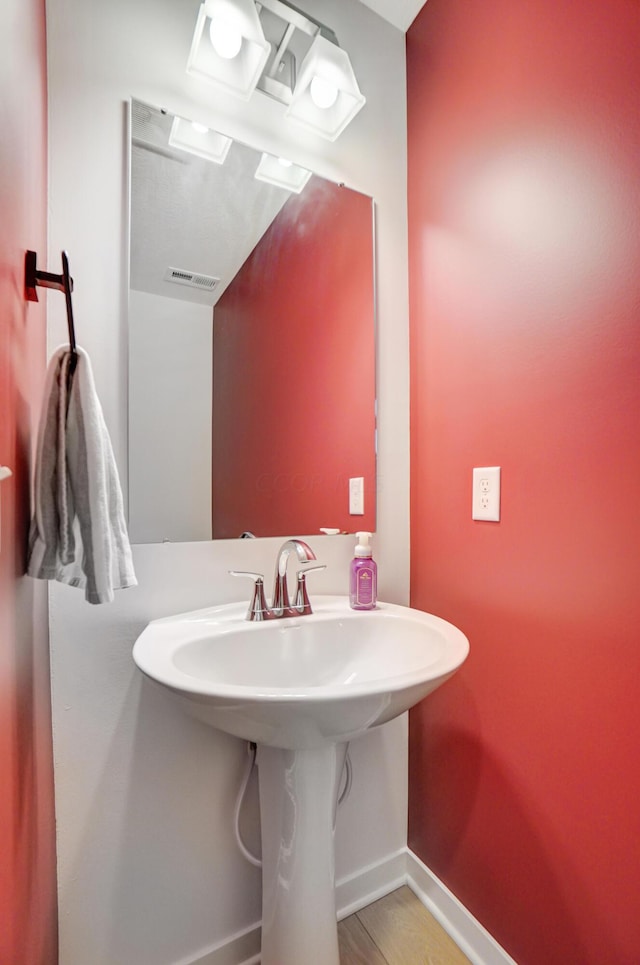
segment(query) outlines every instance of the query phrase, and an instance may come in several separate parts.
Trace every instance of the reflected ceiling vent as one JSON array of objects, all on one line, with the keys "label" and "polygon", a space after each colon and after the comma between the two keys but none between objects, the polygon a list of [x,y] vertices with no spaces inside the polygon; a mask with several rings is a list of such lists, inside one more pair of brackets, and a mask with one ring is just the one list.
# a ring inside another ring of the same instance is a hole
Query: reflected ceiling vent
[{"label": "reflected ceiling vent", "polygon": [[134,143],[144,147],[161,148],[167,149],[169,136],[173,117],[165,111],[154,108],[134,100],[131,105],[131,127],[132,139]]},{"label": "reflected ceiling vent", "polygon": [[197,289],[212,292],[216,289],[220,281],[219,277],[210,276],[185,270],[174,268],[167,268],[164,275],[164,280]]}]

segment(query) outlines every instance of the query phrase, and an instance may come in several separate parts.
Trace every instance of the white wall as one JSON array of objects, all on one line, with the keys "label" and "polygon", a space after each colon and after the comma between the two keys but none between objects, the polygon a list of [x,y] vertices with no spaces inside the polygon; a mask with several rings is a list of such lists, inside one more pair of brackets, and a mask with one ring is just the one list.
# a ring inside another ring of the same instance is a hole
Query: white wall
[{"label": "white wall", "polygon": [[213,307],[139,291],[131,290],[129,302],[129,535],[135,543],[209,539],[212,531],[212,403]]},{"label": "white wall", "polygon": [[[120,593],[111,606],[89,607],[78,591],[52,584],[50,598],[60,901],[61,965],[172,965],[194,961],[199,951],[256,922],[260,912],[259,874],[236,851],[231,828],[231,810],[245,756],[243,744],[182,716],[136,672],[131,659],[132,644],[145,623],[158,615],[244,598],[247,588],[227,575],[227,568],[272,570],[279,539],[137,546],[134,551],[140,587]],[[300,0],[299,5],[332,26],[350,54],[368,104],[335,145],[287,126],[281,105],[261,97],[247,104],[217,94],[183,71],[199,2],[193,0],[48,0],[50,131],[50,264],[67,248],[75,281],[74,304],[79,341],[89,352],[123,481],[126,487],[127,421],[127,211],[124,103],[131,95],[208,124],[373,196],[377,206],[377,263],[379,440],[378,527],[375,543],[382,599],[404,603],[408,598],[408,321],[404,36],[355,0]],[[403,846],[406,834],[406,721],[399,720],[353,744],[355,774],[353,792],[338,816],[337,876],[352,874]],[[317,575],[316,592],[345,592],[352,539],[344,536],[310,540],[329,569]],[[48,298],[51,344],[64,340],[64,303],[57,294]],[[248,837],[258,836],[255,807],[248,820]]]}]

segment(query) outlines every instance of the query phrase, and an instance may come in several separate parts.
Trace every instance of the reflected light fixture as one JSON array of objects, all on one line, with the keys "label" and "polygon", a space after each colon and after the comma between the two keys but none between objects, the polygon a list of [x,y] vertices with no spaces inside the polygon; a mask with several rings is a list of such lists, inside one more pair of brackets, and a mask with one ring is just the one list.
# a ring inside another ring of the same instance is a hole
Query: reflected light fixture
[{"label": "reflected light fixture", "polygon": [[168,142],[170,146],[190,153],[210,161],[220,164],[224,163],[232,142],[231,138],[209,129],[204,125],[175,116],[173,120]]},{"label": "reflected light fixture", "polygon": [[300,166],[294,164],[287,159],[263,153],[255,174],[255,178],[297,194],[301,193],[309,180],[312,172]]},{"label": "reflected light fixture", "polygon": [[188,72],[198,75],[247,100],[256,89],[286,105],[286,117],[330,140],[335,140],[367,102],[360,91],[348,54],[340,47],[333,30],[282,0],[205,0],[200,8],[187,68]]}]

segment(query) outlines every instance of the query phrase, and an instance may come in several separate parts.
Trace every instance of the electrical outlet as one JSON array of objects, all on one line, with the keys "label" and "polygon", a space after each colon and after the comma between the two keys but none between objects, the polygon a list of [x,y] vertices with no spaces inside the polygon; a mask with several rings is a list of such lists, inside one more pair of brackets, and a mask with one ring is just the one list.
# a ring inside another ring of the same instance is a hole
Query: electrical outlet
[{"label": "electrical outlet", "polygon": [[500,521],[500,467],[482,467],[473,469],[472,512],[473,520]]}]

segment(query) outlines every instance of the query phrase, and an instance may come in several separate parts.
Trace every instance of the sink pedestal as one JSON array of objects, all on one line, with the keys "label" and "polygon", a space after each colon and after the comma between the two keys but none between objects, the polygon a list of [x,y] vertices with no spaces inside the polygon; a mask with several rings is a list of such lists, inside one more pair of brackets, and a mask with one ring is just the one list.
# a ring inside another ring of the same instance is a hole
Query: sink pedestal
[{"label": "sink pedestal", "polygon": [[339,965],[335,895],[334,852],[334,831],[338,792],[348,744],[327,744],[310,749],[287,750],[259,744],[257,753],[262,837],[262,880],[263,884],[261,965]]}]

